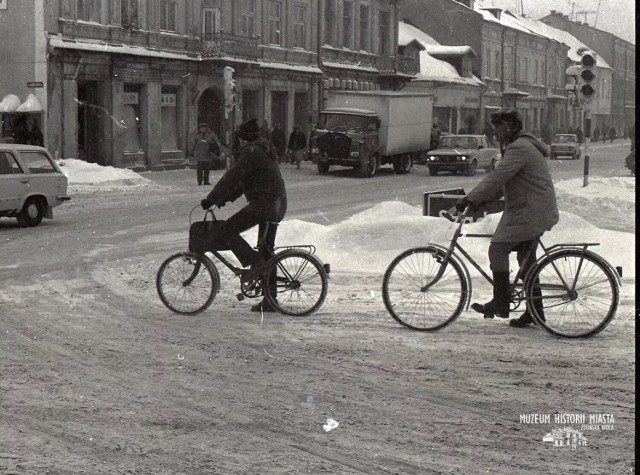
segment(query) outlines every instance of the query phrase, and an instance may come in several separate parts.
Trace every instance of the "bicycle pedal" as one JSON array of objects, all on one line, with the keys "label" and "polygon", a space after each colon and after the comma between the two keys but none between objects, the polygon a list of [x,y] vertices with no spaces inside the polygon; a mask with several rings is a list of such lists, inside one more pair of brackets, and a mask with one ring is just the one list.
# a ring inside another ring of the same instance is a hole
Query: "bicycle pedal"
[{"label": "bicycle pedal", "polygon": [[236,296],[237,300],[240,301],[244,300],[244,295],[242,293],[238,293]]}]

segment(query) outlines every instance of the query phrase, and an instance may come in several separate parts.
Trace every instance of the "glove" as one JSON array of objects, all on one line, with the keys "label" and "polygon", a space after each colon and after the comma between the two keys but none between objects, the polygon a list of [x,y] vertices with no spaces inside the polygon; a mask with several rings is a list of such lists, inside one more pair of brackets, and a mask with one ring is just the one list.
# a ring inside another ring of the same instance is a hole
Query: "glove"
[{"label": "glove", "polygon": [[205,210],[209,209],[209,208],[214,205],[206,198],[201,201],[201,207]]},{"label": "glove", "polygon": [[472,203],[468,200],[466,196],[457,201],[455,205],[456,210],[461,213],[469,206],[473,209],[473,203]]}]

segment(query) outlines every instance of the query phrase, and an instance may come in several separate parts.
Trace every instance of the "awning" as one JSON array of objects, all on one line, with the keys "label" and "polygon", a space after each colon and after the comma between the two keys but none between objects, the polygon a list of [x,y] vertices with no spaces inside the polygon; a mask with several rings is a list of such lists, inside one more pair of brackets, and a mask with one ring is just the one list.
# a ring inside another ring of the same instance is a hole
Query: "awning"
[{"label": "awning", "polygon": [[42,112],[43,110],[40,102],[37,97],[33,94],[29,94],[25,102],[19,105],[15,112]]}]

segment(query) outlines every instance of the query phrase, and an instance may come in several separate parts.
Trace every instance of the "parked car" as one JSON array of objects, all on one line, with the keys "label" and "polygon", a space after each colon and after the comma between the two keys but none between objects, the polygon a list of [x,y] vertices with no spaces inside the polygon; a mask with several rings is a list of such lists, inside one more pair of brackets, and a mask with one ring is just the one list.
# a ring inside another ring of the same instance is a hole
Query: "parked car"
[{"label": "parked car", "polygon": [[21,226],[26,227],[37,226],[45,218],[53,218],[52,208],[70,199],[67,193],[67,178],[45,148],[29,145],[0,143],[0,217],[15,217]]},{"label": "parked car", "polygon": [[500,157],[500,153],[499,149],[491,146],[488,141],[486,135],[449,135],[441,137],[438,149],[429,151],[427,158],[428,167],[431,175],[435,175],[442,171],[461,172],[468,176],[473,176],[478,168],[484,169],[488,172],[494,169]]},{"label": "parked car", "polygon": [[580,159],[581,153],[577,135],[573,134],[556,134],[554,137],[550,147],[550,159],[557,159],[563,157],[574,159]]}]

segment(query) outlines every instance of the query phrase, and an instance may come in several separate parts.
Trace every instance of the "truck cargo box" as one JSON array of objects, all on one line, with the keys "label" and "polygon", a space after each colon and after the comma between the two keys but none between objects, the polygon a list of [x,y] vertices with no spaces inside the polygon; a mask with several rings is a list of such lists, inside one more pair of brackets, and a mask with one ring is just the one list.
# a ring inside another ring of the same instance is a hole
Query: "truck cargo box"
[{"label": "truck cargo box", "polygon": [[378,91],[332,91],[327,101],[326,108],[356,108],[370,110],[376,112],[381,122],[379,133],[380,147],[382,155],[393,155],[429,149],[430,141],[430,134],[433,121],[433,94],[396,91]]}]

